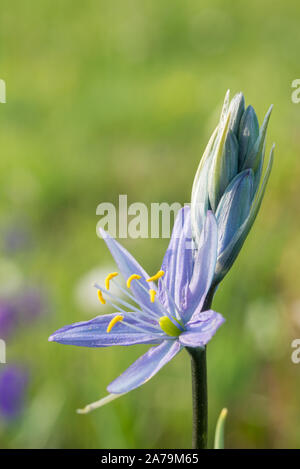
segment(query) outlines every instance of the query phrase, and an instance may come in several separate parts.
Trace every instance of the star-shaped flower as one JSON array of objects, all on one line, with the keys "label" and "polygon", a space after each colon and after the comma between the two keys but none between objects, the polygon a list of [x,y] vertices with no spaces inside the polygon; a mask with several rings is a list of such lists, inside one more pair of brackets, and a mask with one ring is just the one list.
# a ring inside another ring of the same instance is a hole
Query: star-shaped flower
[{"label": "star-shaped flower", "polygon": [[109,303],[117,311],[111,314],[101,315],[90,321],[77,323],[64,327],[53,334],[48,340],[64,344],[91,347],[125,346],[139,344],[149,344],[154,345],[108,386],[107,390],[113,394],[122,394],[140,386],[150,379],[184,347],[204,347],[212,337],[224,320],[220,314],[212,310],[203,311],[204,302],[214,276],[217,253],[217,225],[213,212],[208,212],[201,239],[196,252],[193,247],[191,231],[190,208],[185,206],[177,215],[171,239],[161,267],[157,274],[150,277],[129,252],[103,230],[101,233],[127,284],[127,289],[118,284],[119,288],[127,296],[128,301],[117,297],[109,291],[110,282],[116,282],[117,271],[106,277],[105,287],[95,284],[101,304]]}]

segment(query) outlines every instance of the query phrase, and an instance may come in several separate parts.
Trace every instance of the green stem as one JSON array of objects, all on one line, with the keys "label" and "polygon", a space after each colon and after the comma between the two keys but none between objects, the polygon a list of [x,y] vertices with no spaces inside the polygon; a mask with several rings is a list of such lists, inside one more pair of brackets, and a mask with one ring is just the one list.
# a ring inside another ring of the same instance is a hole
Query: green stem
[{"label": "green stem", "polygon": [[188,351],[191,357],[192,390],[193,410],[193,438],[192,443],[193,449],[207,449],[208,415],[207,383],[206,351],[206,348],[187,348]]},{"label": "green stem", "polygon": [[[195,348],[187,347],[187,350],[190,355],[191,359],[192,392],[193,410],[193,436],[192,443],[193,449],[207,449],[208,421],[208,406],[207,381],[206,347],[202,348]],[[209,292],[207,296],[202,310],[205,311],[210,309],[215,291],[213,287]]]}]

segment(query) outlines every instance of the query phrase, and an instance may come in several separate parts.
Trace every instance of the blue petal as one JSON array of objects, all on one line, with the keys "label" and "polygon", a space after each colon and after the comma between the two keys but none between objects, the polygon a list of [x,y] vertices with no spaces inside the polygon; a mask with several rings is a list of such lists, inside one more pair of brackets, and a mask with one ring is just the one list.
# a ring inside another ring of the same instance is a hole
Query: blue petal
[{"label": "blue petal", "polygon": [[107,387],[108,392],[117,394],[130,391],[140,386],[150,379],[181,350],[181,346],[177,340],[167,340],[158,346],[150,349],[136,361],[123,373]]},{"label": "blue petal", "polygon": [[[133,274],[139,274],[142,278],[138,281],[132,281],[130,289],[141,306],[145,305],[160,316],[161,312],[156,303],[151,303],[149,293],[148,294],[149,289],[156,289],[156,286],[151,282],[146,282],[146,279],[150,277],[130,253],[106,232],[100,228],[100,232],[110,251],[116,262],[121,273],[126,280]],[[143,288],[140,284],[141,284],[145,287]]]},{"label": "blue petal", "polygon": [[238,170],[238,144],[237,139],[234,133],[229,129],[224,144],[223,150],[219,161],[218,167],[215,167],[215,171],[219,171],[218,184],[218,192],[215,196],[214,200],[215,202],[213,207],[216,208],[222,196],[228,185],[236,175]]},{"label": "blue petal", "polygon": [[252,201],[253,171],[248,169],[236,176],[225,192],[219,204],[216,215],[218,226],[218,253],[220,254],[224,250],[247,217],[249,213]]},{"label": "blue petal", "polygon": [[188,299],[189,306],[184,315],[184,321],[186,322],[190,319],[196,308],[201,308],[210,287],[214,274],[217,256],[217,251],[218,233],[217,224],[213,213],[209,211],[207,214],[206,220],[202,236],[202,243],[198,249],[198,251],[194,260],[194,268],[192,278],[189,286]]},{"label": "blue petal", "polygon": [[212,310],[207,311],[195,314],[186,326],[186,331],[182,333],[179,337],[179,341],[183,346],[192,347],[202,347],[206,345],[211,339],[217,330],[223,323],[225,320],[220,314]]},{"label": "blue petal", "polygon": [[131,313],[125,316],[126,321],[141,328],[145,329],[144,332],[136,330],[120,321],[113,328],[108,334],[106,331],[110,321],[117,315],[114,313],[100,316],[86,322],[80,322],[61,328],[49,337],[49,341],[54,341],[63,344],[90,347],[106,347],[116,345],[152,344],[160,343],[164,339],[164,335],[154,330],[150,322],[148,326],[140,326],[138,313]]},{"label": "blue petal", "polygon": [[264,152],[266,136],[269,121],[273,106],[270,107],[265,117],[261,127],[259,131],[259,135],[256,141],[251,150],[247,155],[243,163],[242,170],[246,169],[251,168],[253,169],[254,173],[258,170],[261,161],[264,157]]},{"label": "blue petal", "polygon": [[241,119],[239,130],[239,169],[241,169],[243,165],[245,160],[251,151],[259,135],[259,125],[257,117],[255,111],[252,106],[248,106],[243,115]]},{"label": "blue petal", "polygon": [[235,234],[233,238],[224,251],[218,255],[214,283],[219,283],[229,270],[236,258],[252,226],[255,220],[262,202],[268,180],[271,172],[273,161],[274,145],[273,145],[265,175],[262,184],[254,201],[251,206],[249,214],[245,221]]},{"label": "blue petal", "polygon": [[[173,229],[172,236],[161,267],[165,272],[164,283],[170,294],[178,306],[184,309],[186,302],[186,295],[189,283],[192,275],[193,265],[192,240],[191,227],[190,208],[186,206],[178,212]],[[167,300],[164,290],[160,281],[159,286],[159,298],[166,306]]]}]

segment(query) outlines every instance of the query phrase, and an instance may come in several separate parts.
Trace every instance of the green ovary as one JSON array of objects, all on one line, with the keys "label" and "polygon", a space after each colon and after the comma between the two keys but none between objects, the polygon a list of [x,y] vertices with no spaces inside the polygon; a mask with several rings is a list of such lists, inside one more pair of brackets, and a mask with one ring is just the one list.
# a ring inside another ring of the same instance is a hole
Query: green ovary
[{"label": "green ovary", "polygon": [[[183,332],[179,328],[175,326],[168,316],[164,316],[160,318],[159,323],[159,324],[161,328],[167,335],[172,336],[178,336]],[[173,319],[177,322],[178,322],[175,318]]]}]

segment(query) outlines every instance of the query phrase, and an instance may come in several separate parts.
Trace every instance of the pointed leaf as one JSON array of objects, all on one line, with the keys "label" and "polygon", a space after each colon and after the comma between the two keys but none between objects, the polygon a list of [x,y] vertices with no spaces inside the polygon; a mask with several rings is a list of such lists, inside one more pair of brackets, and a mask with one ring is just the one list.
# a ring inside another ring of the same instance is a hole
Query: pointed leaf
[{"label": "pointed leaf", "polygon": [[224,433],[225,423],[228,412],[226,408],[223,408],[221,412],[217,422],[215,436],[214,445],[214,449],[224,449]]}]

